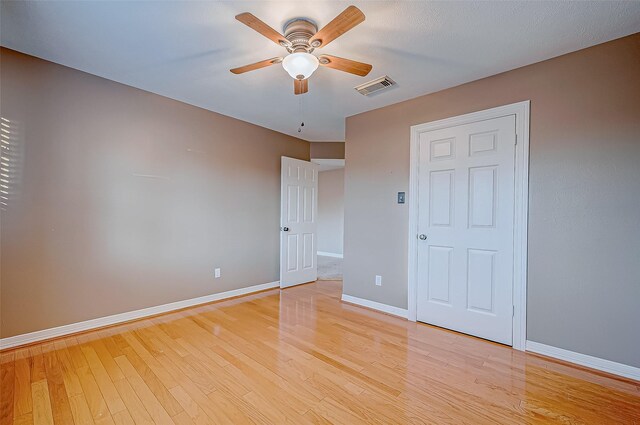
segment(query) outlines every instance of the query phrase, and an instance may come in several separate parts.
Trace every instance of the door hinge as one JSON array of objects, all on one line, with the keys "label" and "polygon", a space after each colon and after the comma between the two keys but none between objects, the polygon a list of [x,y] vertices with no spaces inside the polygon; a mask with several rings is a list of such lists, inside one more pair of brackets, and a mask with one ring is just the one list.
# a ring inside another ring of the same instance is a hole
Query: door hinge
[{"label": "door hinge", "polygon": [[518,136],[516,133],[515,138],[515,145],[517,145],[518,140]]},{"label": "door hinge", "polygon": [[512,317],[515,317],[515,306],[512,305]]}]

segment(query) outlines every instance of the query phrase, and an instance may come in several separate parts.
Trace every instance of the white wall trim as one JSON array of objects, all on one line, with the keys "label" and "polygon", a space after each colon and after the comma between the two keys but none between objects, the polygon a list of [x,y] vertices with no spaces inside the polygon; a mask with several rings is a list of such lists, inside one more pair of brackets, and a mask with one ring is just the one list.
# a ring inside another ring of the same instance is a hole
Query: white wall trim
[{"label": "white wall trim", "polygon": [[527,351],[555,358],[609,373],[640,381],[640,368],[627,365],[596,357],[575,352],[536,342],[527,340],[526,343],[526,349]]},{"label": "white wall trim", "polygon": [[319,251],[318,250],[317,255],[322,256],[338,258],[343,258],[343,254],[333,253],[321,251]]},{"label": "white wall trim", "polygon": [[6,338],[0,339],[0,350],[8,349],[49,339],[117,324],[194,306],[230,298],[279,287],[279,281],[271,282],[209,295],[147,308],[108,316],[70,324]]},{"label": "white wall trim", "polygon": [[517,139],[515,165],[514,257],[513,302],[514,307],[513,328],[513,349],[525,351],[526,333],[527,240],[528,216],[529,127],[530,100],[520,102],[427,123],[411,126],[410,157],[410,181],[407,199],[409,211],[408,264],[408,320],[417,321],[417,260],[418,208],[417,204],[419,161],[419,133],[510,115],[516,115],[516,135]]},{"label": "white wall trim", "polygon": [[380,311],[385,313],[407,319],[407,310],[393,306],[348,295],[343,294],[341,299],[344,302]]}]

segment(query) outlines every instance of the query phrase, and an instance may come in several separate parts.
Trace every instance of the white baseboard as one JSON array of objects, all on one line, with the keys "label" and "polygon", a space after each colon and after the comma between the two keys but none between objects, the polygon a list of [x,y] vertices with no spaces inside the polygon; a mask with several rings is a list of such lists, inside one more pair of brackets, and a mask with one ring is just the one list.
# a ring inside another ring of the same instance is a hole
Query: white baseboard
[{"label": "white baseboard", "polygon": [[338,258],[343,258],[343,254],[331,253],[329,252],[317,251],[317,255],[322,256]]},{"label": "white baseboard", "polygon": [[613,374],[640,381],[640,368],[627,365],[620,363],[579,353],[551,346],[536,342],[527,340],[526,343],[526,351],[532,352],[555,358]]},{"label": "white baseboard", "polygon": [[361,306],[380,311],[385,313],[407,319],[408,315],[407,309],[404,309],[377,302],[364,299],[344,294],[343,294],[341,299],[345,302]]},{"label": "white baseboard", "polygon": [[16,347],[58,337],[112,325],[181,309],[211,302],[253,293],[273,288],[279,287],[280,281],[271,282],[209,295],[142,309],[108,316],[70,324],[6,338],[0,339],[0,350]]}]

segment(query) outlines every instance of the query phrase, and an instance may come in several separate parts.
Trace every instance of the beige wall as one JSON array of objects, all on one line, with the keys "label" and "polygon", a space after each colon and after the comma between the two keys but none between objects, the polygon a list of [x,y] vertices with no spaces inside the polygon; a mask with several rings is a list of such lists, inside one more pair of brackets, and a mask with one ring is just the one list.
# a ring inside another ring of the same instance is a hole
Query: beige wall
[{"label": "beige wall", "polygon": [[344,222],[344,169],[336,169],[338,170],[324,171],[319,173],[318,184],[318,209],[317,236],[318,240],[317,251],[326,252],[336,254],[343,254]]},{"label": "beige wall", "polygon": [[[298,139],[78,71],[3,49],[1,67],[1,115],[16,126],[14,149],[23,165],[12,174],[10,202],[1,218],[1,304],[2,338],[8,336],[277,280],[279,275],[280,156],[309,159],[309,144]],[[213,267],[222,267],[222,278],[213,280]]]},{"label": "beige wall", "polygon": [[[640,34],[632,36],[450,89],[348,118],[346,125],[345,236],[344,293],[402,308],[407,308],[407,250],[408,206],[396,204],[396,192],[408,190],[410,126],[520,101],[531,99],[529,248],[528,267],[528,339],[577,352],[640,367],[640,339],[638,334],[640,289]],[[383,275],[383,285],[377,288],[373,282],[376,274]]]},{"label": "beige wall", "polygon": [[310,157],[314,159],[345,159],[345,142],[310,142]]}]

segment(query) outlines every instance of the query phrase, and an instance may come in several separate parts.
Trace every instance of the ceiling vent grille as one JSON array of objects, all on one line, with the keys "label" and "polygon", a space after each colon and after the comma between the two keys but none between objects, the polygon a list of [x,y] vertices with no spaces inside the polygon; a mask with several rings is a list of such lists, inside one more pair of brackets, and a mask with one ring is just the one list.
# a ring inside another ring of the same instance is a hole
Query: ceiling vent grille
[{"label": "ceiling vent grille", "polygon": [[355,87],[355,90],[361,94],[367,96],[385,89],[392,87],[397,84],[388,76],[384,76],[379,78]]}]

